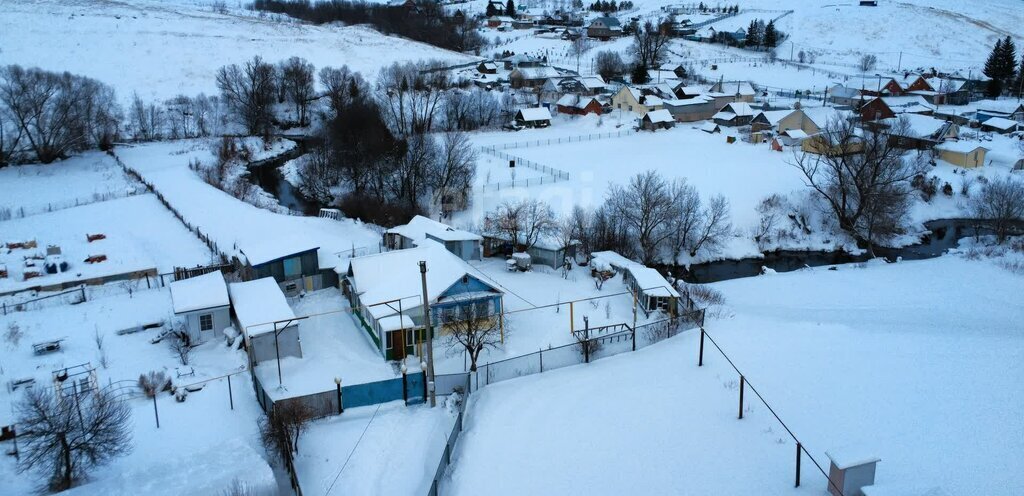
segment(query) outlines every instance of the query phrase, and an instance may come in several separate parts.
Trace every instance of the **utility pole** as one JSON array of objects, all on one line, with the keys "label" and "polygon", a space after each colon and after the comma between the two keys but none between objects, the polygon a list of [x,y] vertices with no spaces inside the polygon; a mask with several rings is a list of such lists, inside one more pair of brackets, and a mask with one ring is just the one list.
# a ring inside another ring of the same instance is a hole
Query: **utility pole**
[{"label": "utility pole", "polygon": [[794,49],[794,44],[791,40],[790,45],[791,43],[791,55],[790,59],[791,63],[794,59],[793,57]]},{"label": "utility pole", "polygon": [[[426,280],[427,267],[425,261],[420,261],[419,264],[421,276],[422,287],[423,309],[427,348],[427,375],[429,383],[432,385],[435,379],[434,372],[433,347],[432,343],[433,341],[432,329],[430,317],[429,299],[427,291],[427,278]],[[430,401],[431,407],[436,407],[436,397],[434,391],[434,387],[429,387]]]}]

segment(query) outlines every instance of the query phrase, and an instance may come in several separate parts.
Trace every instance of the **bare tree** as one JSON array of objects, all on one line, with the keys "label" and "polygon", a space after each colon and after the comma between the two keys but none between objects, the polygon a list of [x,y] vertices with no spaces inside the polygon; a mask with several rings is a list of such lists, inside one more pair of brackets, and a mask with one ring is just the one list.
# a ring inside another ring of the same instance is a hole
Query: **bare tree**
[{"label": "bare tree", "polygon": [[437,70],[444,65],[439,62],[402,63],[397,62],[379,71],[377,86],[377,100],[390,127],[397,135],[403,137],[432,131],[435,116],[442,114],[439,111],[445,92],[452,87],[448,70]]},{"label": "bare tree", "polygon": [[606,50],[597,53],[595,60],[595,71],[603,78],[609,81],[621,77],[626,71],[626,65],[618,51]]},{"label": "bare tree", "polygon": [[858,64],[858,68],[860,72],[865,73],[871,71],[875,69],[877,65],[877,57],[872,54],[865,54],[859,59]]},{"label": "bare tree", "polygon": [[465,133],[458,131],[451,131],[444,134],[441,138],[439,157],[427,173],[427,181],[433,195],[432,202],[440,207],[443,215],[448,216],[451,212],[465,207],[468,201],[468,193],[472,185],[476,172],[476,166],[477,154]]},{"label": "bare tree", "polygon": [[728,200],[722,195],[716,195],[709,200],[706,206],[702,211],[701,225],[693,244],[690,248],[690,257],[696,256],[701,248],[712,248],[721,244],[731,231],[732,226],[730,220],[729,210],[730,208]]},{"label": "bare tree", "polygon": [[674,211],[670,221],[671,236],[670,240],[673,254],[673,260],[677,260],[679,256],[684,250],[689,251],[697,239],[697,232],[701,224],[701,201],[696,188],[689,184],[683,179],[677,179],[672,183],[671,194]]},{"label": "bare tree", "polygon": [[576,60],[576,72],[579,73],[580,69],[580,60],[588,48],[587,40],[581,36],[572,41],[569,47],[569,54]]},{"label": "bare tree", "polygon": [[227,108],[246,129],[249,134],[267,134],[270,130],[273,121],[272,108],[274,102],[276,74],[275,67],[258,56],[255,56],[240,67],[236,64],[221,67],[218,71],[216,77],[217,84]]},{"label": "bare tree", "polygon": [[558,220],[550,206],[545,202],[535,199],[531,199],[524,202],[523,217],[524,230],[523,228],[525,250],[534,246],[542,239],[556,234],[558,227]]},{"label": "bare tree", "polygon": [[643,26],[635,28],[633,43],[630,48],[634,56],[635,64],[648,68],[658,68],[664,56],[665,49],[671,40],[670,33],[670,26],[664,19],[660,19],[655,23],[649,20],[645,22]]},{"label": "bare tree", "polygon": [[456,352],[464,350],[469,358],[471,372],[476,372],[479,355],[486,349],[493,349],[500,345],[502,337],[501,332],[500,314],[491,311],[488,303],[478,303],[462,306],[447,312],[443,312],[440,320],[445,330],[449,335],[449,349]]},{"label": "bare tree", "polygon": [[971,207],[972,215],[981,220],[993,230],[999,243],[1003,243],[1012,231],[1015,225],[1019,227],[1020,223],[1024,220],[1024,181],[1009,177],[1001,177],[989,181],[971,201]]},{"label": "bare tree", "polygon": [[[857,240],[870,244],[886,239],[880,226],[900,224],[907,213],[903,207],[909,205],[902,197],[910,193],[909,180],[926,170],[926,163],[919,157],[905,159],[903,150],[890,146],[888,137],[882,133],[862,132],[850,121],[833,119],[814,141],[819,153],[798,152],[792,164],[804,175],[805,181],[827,204],[841,229],[849,233]],[[895,202],[891,205],[879,205],[878,202]],[[904,121],[895,125],[900,128],[906,125]]]},{"label": "bare tree", "polygon": [[309,106],[315,95],[314,84],[314,66],[303,58],[293,56],[281,63],[278,72],[280,79],[280,87],[286,99],[293,104],[299,126],[304,126],[309,123],[308,112]]},{"label": "bare tree", "polygon": [[334,196],[332,189],[338,182],[338,175],[337,170],[333,165],[330,150],[325,144],[319,144],[312,147],[309,153],[304,156],[298,166],[298,176],[302,192],[311,198],[323,204],[333,204]]},{"label": "bare tree", "polygon": [[273,408],[269,414],[260,418],[259,425],[261,440],[267,450],[280,456],[282,460],[289,460],[292,454],[299,452],[299,439],[308,426],[309,421],[313,420],[314,412],[301,400],[294,399],[275,403]]},{"label": "bare tree", "polygon": [[192,344],[188,333],[183,330],[175,330],[170,338],[171,338],[168,343],[173,356],[177,358],[181,363],[183,365],[188,365],[190,361],[192,349]]},{"label": "bare tree", "polygon": [[138,386],[147,398],[155,397],[159,392],[171,389],[171,381],[164,371],[151,371],[144,374],[140,374],[138,381]]},{"label": "bare tree", "polygon": [[638,245],[641,261],[647,265],[655,262],[660,248],[664,241],[672,236],[673,230],[669,228],[675,214],[671,188],[668,182],[653,169],[645,172],[634,175],[626,186],[612,185],[606,195],[606,202],[621,218],[629,228]]},{"label": "bare tree", "polygon": [[19,432],[18,440],[20,456],[17,467],[20,472],[35,470],[45,477],[49,489],[56,491],[68,489],[76,482],[85,478],[91,469],[104,464],[114,458],[129,453],[131,449],[130,410],[123,402],[102,391],[57,397],[49,388],[37,387],[26,391],[25,396],[16,406]]},{"label": "bare tree", "polygon": [[505,201],[493,211],[484,216],[484,231],[501,238],[506,238],[513,244],[514,250],[532,248],[542,236],[553,234],[558,225],[553,212],[547,204],[539,200],[532,199],[516,201]]}]

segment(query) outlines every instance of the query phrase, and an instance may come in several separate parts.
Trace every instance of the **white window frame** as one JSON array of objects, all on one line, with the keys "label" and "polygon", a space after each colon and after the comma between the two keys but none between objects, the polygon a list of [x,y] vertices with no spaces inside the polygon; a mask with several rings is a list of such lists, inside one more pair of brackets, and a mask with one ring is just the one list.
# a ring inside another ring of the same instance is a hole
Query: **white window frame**
[{"label": "white window frame", "polygon": [[[201,332],[212,331],[214,327],[214,319],[212,313],[208,313],[204,314],[199,314],[199,327]],[[209,318],[209,325],[208,327],[204,325],[204,318]]]}]

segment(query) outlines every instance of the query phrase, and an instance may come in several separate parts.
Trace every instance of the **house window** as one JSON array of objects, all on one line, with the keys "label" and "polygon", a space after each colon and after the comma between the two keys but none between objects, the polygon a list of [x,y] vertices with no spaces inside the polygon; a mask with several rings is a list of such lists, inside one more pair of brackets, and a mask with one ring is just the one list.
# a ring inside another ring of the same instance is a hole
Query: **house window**
[{"label": "house window", "polygon": [[391,350],[393,347],[393,337],[392,339],[393,333],[391,332],[384,332],[385,335],[386,349]]},{"label": "house window", "polygon": [[285,259],[283,262],[284,272],[285,278],[296,278],[302,276],[302,270],[301,257],[295,257],[293,258]]},{"label": "house window", "polygon": [[213,318],[212,314],[203,314],[199,316],[200,331],[209,331],[213,329]]}]

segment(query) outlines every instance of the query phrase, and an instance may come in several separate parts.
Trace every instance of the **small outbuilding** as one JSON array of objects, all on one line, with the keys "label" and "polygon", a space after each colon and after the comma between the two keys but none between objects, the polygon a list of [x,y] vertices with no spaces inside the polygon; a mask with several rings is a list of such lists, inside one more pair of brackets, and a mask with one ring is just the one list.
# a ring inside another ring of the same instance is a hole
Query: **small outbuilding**
[{"label": "small outbuilding", "polygon": [[980,124],[981,129],[984,131],[993,132],[1001,134],[1007,134],[1016,130],[1021,124],[1017,122],[1003,117],[991,117]]},{"label": "small outbuilding", "polygon": [[230,298],[234,311],[235,323],[244,338],[246,347],[253,365],[280,357],[302,357],[298,320],[274,278],[267,277],[251,281],[230,284],[228,288]]},{"label": "small outbuilding", "polygon": [[933,148],[937,151],[940,159],[953,165],[968,168],[974,168],[984,165],[985,160],[988,149],[973,142],[961,141],[941,143]]},{"label": "small outbuilding", "polygon": [[624,282],[637,298],[639,308],[646,314],[659,309],[670,313],[674,311],[680,296],[674,287],[656,270],[640,264],[634,264],[626,267],[623,277]]},{"label": "small outbuilding", "polygon": [[645,130],[653,131],[659,129],[668,129],[674,127],[675,121],[669,110],[663,109],[647,112],[641,119],[640,127]]},{"label": "small outbuilding", "polygon": [[550,111],[546,108],[540,106],[535,108],[526,108],[518,110],[515,116],[515,120],[517,124],[528,127],[541,128],[550,126],[551,116]]},{"label": "small outbuilding", "polygon": [[230,303],[226,282],[221,271],[215,271],[206,274],[174,282],[169,285],[174,315],[184,320],[186,331],[192,344],[197,344],[222,337],[222,331],[231,326]]},{"label": "small outbuilding", "polygon": [[851,449],[829,450],[825,453],[831,460],[829,475],[828,492],[834,496],[854,496],[863,495],[862,487],[874,485],[876,466],[880,458]]},{"label": "small outbuilding", "polygon": [[477,71],[482,74],[497,74],[498,66],[495,62],[485,61],[479,63],[477,67]]},{"label": "small outbuilding", "polygon": [[437,221],[417,215],[406,224],[389,229],[384,233],[384,246],[390,250],[414,248],[424,240],[429,239],[441,244],[450,252],[458,256],[463,260],[480,260],[482,236],[467,231],[456,229]]}]

